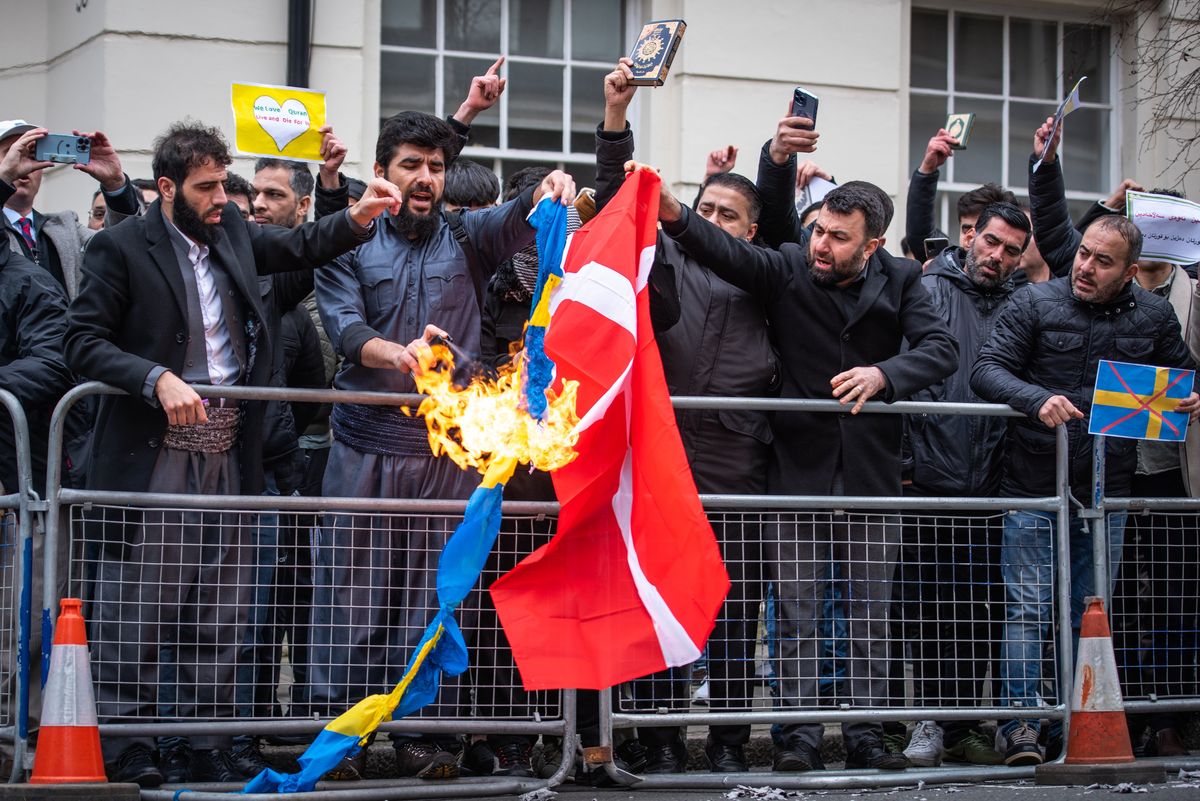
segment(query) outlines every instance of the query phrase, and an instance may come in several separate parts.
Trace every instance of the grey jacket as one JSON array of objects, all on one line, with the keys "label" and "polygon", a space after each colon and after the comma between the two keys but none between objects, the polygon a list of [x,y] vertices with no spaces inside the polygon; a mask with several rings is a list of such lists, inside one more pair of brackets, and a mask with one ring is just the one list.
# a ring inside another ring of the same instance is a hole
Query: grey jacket
[{"label": "grey jacket", "polygon": [[[84,249],[91,238],[96,232],[88,228],[72,210],[46,214],[35,209],[35,237],[43,234],[53,245],[58,255],[68,298],[73,300],[78,293]],[[104,227],[111,228],[129,217],[140,215],[144,210],[140,195],[127,179],[124,187],[115,194],[104,193],[107,201],[116,198],[126,200],[125,194],[129,193],[128,199],[135,203],[136,212],[132,214],[125,213],[119,209],[129,207],[119,202],[108,202]],[[9,249],[19,255],[23,254],[21,235],[5,220],[0,220],[8,237]],[[14,191],[12,187],[0,180],[0,207]]]}]

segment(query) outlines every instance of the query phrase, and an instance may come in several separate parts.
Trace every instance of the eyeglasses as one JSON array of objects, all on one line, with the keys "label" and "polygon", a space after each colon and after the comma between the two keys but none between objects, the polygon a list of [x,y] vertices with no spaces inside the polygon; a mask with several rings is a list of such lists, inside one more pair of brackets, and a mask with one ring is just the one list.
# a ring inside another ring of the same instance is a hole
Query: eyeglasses
[{"label": "eyeglasses", "polygon": [[95,220],[101,220],[105,218],[106,214],[106,208],[102,207],[98,207],[90,210],[90,217]]}]

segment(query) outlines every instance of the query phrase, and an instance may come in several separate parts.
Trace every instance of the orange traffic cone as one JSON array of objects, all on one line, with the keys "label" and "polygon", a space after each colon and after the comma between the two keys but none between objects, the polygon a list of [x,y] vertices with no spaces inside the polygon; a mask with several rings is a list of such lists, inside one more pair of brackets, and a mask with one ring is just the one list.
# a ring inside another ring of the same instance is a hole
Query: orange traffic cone
[{"label": "orange traffic cone", "polygon": [[1127,727],[1110,629],[1101,597],[1088,597],[1082,620],[1074,678],[1069,733],[1067,742],[1065,764],[1045,764],[1036,769],[1036,781],[1040,784],[1068,784],[1106,782],[1114,779],[1135,782],[1165,781],[1163,766],[1135,762]]},{"label": "orange traffic cone", "polygon": [[1066,760],[1066,764],[1116,764],[1133,762],[1134,758],[1125,718],[1110,630],[1101,597],[1088,597],[1082,619],[1073,689],[1073,697]]},{"label": "orange traffic cone", "polygon": [[33,773],[29,783],[40,784],[107,782],[101,750],[90,669],[89,655],[81,599],[65,598],[62,602],[52,647],[49,675],[43,694],[44,698]]}]

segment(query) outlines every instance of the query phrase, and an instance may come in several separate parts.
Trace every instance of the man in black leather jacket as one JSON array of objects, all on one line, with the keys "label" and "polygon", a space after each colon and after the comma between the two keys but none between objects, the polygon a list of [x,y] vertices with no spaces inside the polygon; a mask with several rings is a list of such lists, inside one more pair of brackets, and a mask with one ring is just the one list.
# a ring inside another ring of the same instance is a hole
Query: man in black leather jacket
[{"label": "man in black leather jacket", "polygon": [[[1188,369],[1194,365],[1182,340],[1179,323],[1169,302],[1132,284],[1142,243],[1141,232],[1125,217],[1109,216],[1097,219],[1082,236],[1070,276],[1028,286],[1017,292],[1002,312],[972,372],[971,386],[982,399],[1009,404],[1029,416],[1010,423],[1000,494],[1007,497],[1043,497],[1055,494],[1055,426],[1067,425],[1071,488],[1076,497],[1090,497],[1093,443],[1086,426],[1100,359]],[[1002,571],[1007,594],[1006,629],[1002,651],[1001,704],[1037,707],[1043,645],[1050,629],[1053,589],[1052,553],[1057,519],[1049,512],[1011,511],[1005,521],[1002,550]],[[1091,536],[1080,516],[1071,517],[1072,624],[1077,637],[1085,597],[1095,594]],[[1137,460],[1136,440],[1107,438],[1105,471],[1107,495],[1128,496]],[[1010,766],[1037,764],[1044,759],[1037,742],[1039,721],[1012,720],[1001,726],[1000,737]],[[1116,577],[1124,533],[1124,517],[1109,515],[1110,575]],[[1178,409],[1189,414],[1200,408],[1200,398],[1194,392]]]}]

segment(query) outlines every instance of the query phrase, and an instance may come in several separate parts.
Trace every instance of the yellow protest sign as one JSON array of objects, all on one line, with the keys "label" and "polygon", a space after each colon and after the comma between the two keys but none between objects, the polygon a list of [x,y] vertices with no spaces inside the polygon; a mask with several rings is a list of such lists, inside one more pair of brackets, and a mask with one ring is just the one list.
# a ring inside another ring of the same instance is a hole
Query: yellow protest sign
[{"label": "yellow protest sign", "polygon": [[317,130],[326,124],[326,100],[325,93],[292,87],[242,83],[232,83],[231,100],[235,123],[235,147],[239,154],[269,157],[299,161],[322,162],[320,152],[322,136]]}]

